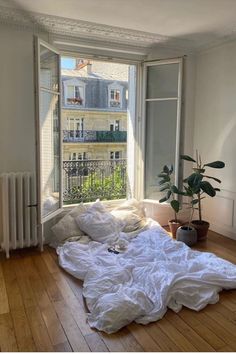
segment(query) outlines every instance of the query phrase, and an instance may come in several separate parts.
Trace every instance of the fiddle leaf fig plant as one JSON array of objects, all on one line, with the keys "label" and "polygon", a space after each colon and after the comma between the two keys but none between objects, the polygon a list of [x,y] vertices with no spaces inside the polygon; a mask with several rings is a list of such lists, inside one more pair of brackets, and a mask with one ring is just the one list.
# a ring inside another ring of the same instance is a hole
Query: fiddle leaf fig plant
[{"label": "fiddle leaf fig plant", "polygon": [[201,202],[204,197],[206,197],[202,195],[206,194],[213,198],[216,194],[216,192],[221,190],[212,186],[212,185],[207,179],[213,180],[218,183],[221,183],[221,180],[215,177],[205,174],[206,167],[217,169],[221,169],[225,167],[225,163],[221,161],[216,161],[204,164],[202,163],[200,154],[196,150],[196,159],[193,158],[187,155],[181,155],[181,159],[194,163],[193,170],[194,171],[190,176],[186,178],[183,182],[187,183],[188,187],[184,186],[186,192],[189,187],[194,195],[195,193],[195,199],[192,195],[193,198],[191,203],[197,207],[194,209],[198,209],[199,217],[199,221],[202,222],[202,207]]},{"label": "fiddle leaf fig plant", "polygon": [[174,184],[172,180],[173,173],[174,167],[173,169],[173,165],[169,166],[165,165],[162,170],[160,174],[157,175],[160,179],[158,185],[159,183],[159,190],[166,193],[167,194],[158,201],[161,203],[165,202],[171,199],[170,204],[174,212],[174,219],[176,223],[177,221],[177,215],[180,209],[180,204],[178,200],[176,198],[176,191],[178,191],[177,187]]}]

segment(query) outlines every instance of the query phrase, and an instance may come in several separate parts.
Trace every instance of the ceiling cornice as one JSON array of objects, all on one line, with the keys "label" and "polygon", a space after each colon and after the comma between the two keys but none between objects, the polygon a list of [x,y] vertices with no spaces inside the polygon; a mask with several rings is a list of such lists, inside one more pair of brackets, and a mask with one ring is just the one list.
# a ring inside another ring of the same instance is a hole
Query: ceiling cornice
[{"label": "ceiling cornice", "polygon": [[113,43],[131,45],[135,46],[136,45],[140,48],[150,48],[154,46],[159,45],[169,48],[187,49],[191,48],[192,41],[179,39],[146,32],[139,31],[118,27],[100,24],[79,20],[75,20],[67,18],[25,11],[13,8],[0,6],[0,23],[16,26],[23,29],[30,29],[36,32],[41,31],[59,35],[65,35],[76,38],[85,38],[101,40]]}]

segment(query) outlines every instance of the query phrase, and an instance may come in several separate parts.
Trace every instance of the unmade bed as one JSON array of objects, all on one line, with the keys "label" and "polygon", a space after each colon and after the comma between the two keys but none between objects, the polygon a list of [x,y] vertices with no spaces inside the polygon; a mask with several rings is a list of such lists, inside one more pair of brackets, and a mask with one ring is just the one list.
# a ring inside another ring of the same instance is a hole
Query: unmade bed
[{"label": "unmade bed", "polygon": [[108,241],[103,243],[89,239],[85,242],[67,242],[57,248],[60,266],[75,277],[84,281],[83,292],[88,308],[88,322],[91,327],[109,333],[113,333],[133,321],[143,324],[159,320],[163,317],[168,308],[176,312],[180,311],[183,305],[198,312],[208,304],[216,303],[219,299],[219,292],[223,289],[231,289],[236,288],[236,266],[210,253],[194,251],[183,243],[171,239],[164,229],[156,222],[149,218],[144,231],[139,232],[135,237],[124,237],[126,244],[125,251],[118,253],[109,252],[110,245]]}]

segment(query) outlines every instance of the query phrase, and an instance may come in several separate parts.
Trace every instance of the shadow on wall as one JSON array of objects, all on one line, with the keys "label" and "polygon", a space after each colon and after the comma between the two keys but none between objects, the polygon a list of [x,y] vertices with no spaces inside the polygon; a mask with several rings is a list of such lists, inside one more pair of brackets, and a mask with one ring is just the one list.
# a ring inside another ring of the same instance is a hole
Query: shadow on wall
[{"label": "shadow on wall", "polygon": [[223,181],[222,181],[228,190],[236,192],[235,183],[234,184],[236,173],[236,161],[235,157],[236,147],[236,117],[232,117],[230,121],[227,123],[217,139],[216,146],[216,155],[226,163],[227,170],[221,172],[224,173],[225,171],[225,176]]}]

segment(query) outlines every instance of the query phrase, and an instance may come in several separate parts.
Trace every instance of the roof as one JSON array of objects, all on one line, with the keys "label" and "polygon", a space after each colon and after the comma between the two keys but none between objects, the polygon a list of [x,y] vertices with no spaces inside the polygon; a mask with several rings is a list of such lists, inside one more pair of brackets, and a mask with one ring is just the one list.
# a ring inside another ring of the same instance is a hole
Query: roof
[{"label": "roof", "polygon": [[99,79],[104,80],[127,81],[128,83],[128,76],[129,66],[126,64],[111,63],[107,62],[93,61],[89,60],[92,65],[91,73],[87,73],[87,65],[79,69],[62,69],[61,74],[63,76],[75,77],[88,78]]}]

